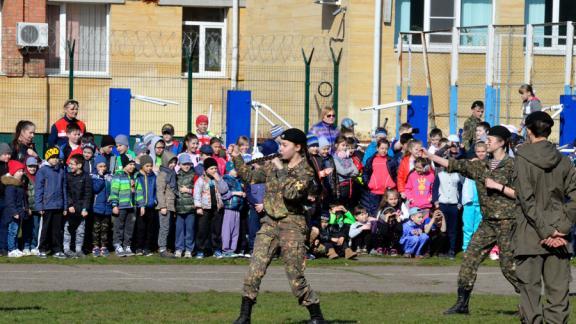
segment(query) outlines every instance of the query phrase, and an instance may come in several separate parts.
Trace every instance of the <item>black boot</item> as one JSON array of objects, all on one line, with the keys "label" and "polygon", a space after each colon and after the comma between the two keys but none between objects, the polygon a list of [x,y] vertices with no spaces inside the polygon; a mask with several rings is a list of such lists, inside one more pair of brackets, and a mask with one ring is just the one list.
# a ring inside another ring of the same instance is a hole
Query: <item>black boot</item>
[{"label": "black boot", "polygon": [[312,304],[308,306],[307,307],[309,311],[310,315],[310,319],[309,324],[323,324],[324,320],[319,303],[315,304]]},{"label": "black boot", "polygon": [[255,303],[255,301],[247,297],[243,297],[242,300],[240,315],[239,316],[233,324],[250,324],[251,322],[251,316],[252,308]]},{"label": "black boot", "polygon": [[471,292],[473,290],[468,290],[462,287],[458,287],[458,295],[456,304],[444,312],[445,315],[460,314],[469,314],[469,303]]}]

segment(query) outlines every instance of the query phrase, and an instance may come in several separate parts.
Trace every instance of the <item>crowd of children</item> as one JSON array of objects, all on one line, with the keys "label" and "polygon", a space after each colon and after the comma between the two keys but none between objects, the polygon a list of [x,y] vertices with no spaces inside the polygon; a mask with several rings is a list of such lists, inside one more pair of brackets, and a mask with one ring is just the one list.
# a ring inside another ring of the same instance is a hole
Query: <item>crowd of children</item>
[{"label": "crowd of children", "polygon": [[[174,127],[168,123],[161,128],[161,136],[150,133],[140,137],[131,146],[128,134],[104,135],[98,144],[84,126],[68,116],[66,125],[62,124],[57,143],[46,150],[42,160],[24,147],[14,154],[12,145],[0,143],[0,194],[3,198],[0,237],[0,251],[10,257],[36,255],[42,258],[52,255],[57,258],[106,257],[113,253],[119,257],[160,255],[168,258],[250,257],[260,219],[266,212],[263,203],[265,184],[242,183],[221,140],[208,131],[208,117],[201,115],[196,120],[197,132],[187,134],[181,142],[174,138]],[[308,161],[318,176],[307,207],[309,231],[308,258],[324,257],[353,259],[362,254],[414,257],[438,256],[453,257],[459,250],[465,250],[482,217],[475,182],[456,173],[450,173],[423,157],[432,154],[447,158],[484,160],[487,155],[486,135],[491,125],[482,121],[483,103],[476,100],[462,135],[446,134],[435,128],[428,135],[429,148],[413,136],[419,132],[408,124],[402,124],[397,138],[389,139],[385,128],[375,129],[372,142],[363,149],[354,133],[354,122],[348,118],[343,119],[340,129],[330,122],[335,112],[329,107],[322,110],[324,120],[313,127],[308,134]],[[244,161],[254,168],[260,168],[270,161],[264,157],[278,153],[282,127],[274,126],[270,137],[251,150],[249,138],[241,136],[237,142]],[[20,127],[15,134],[16,139],[26,130]]]}]

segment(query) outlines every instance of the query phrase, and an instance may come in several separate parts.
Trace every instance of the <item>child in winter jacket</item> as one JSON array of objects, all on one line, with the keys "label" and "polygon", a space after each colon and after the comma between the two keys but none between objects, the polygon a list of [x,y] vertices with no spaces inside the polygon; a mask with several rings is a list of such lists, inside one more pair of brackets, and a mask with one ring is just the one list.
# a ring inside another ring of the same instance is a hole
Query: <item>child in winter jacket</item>
[{"label": "child in winter jacket", "polygon": [[417,258],[423,258],[423,249],[428,240],[428,235],[424,231],[424,214],[422,210],[416,207],[410,208],[410,220],[403,224],[403,233],[400,242],[404,250],[404,257],[409,258],[414,255]]},{"label": "child in winter jacket", "polygon": [[402,201],[401,197],[398,191],[394,189],[389,189],[385,194],[382,200],[378,209],[377,215],[381,214],[385,208],[390,207],[394,208],[401,222],[403,222],[409,219],[409,209],[406,203]]},{"label": "child in winter jacket", "polygon": [[433,189],[433,200],[436,208],[440,209],[445,217],[447,228],[447,235],[450,241],[449,252],[449,257],[454,257],[456,249],[456,244],[458,232],[458,223],[461,206],[461,197],[462,185],[464,178],[458,173],[447,173],[443,167],[437,167],[437,175],[434,182]]},{"label": "child in winter jacket", "polygon": [[196,258],[201,259],[206,255],[213,251],[216,258],[223,258],[221,250],[222,212],[223,206],[222,195],[228,194],[228,186],[219,174],[217,162],[212,158],[205,158],[203,165],[205,171],[203,176],[198,178],[195,184],[194,191],[194,200],[196,209],[197,217],[199,217],[197,235],[198,251]]},{"label": "child in winter jacket", "polygon": [[159,224],[158,243],[160,256],[163,257],[169,258],[173,256],[167,249],[168,238],[170,226],[173,221],[175,210],[175,202],[177,190],[177,184],[175,168],[177,163],[177,157],[173,154],[171,152],[165,151],[162,156],[162,164],[160,167],[156,180],[156,184],[157,202],[156,209],[159,210]]},{"label": "child in winter jacket", "polygon": [[350,226],[356,222],[356,220],[353,215],[342,205],[336,205],[331,208],[329,226],[330,237],[333,244],[333,248],[328,250],[327,254],[330,259],[334,259],[343,256],[348,259],[356,257],[356,253],[348,246]]},{"label": "child in winter jacket", "polygon": [[[482,219],[482,216],[476,182],[470,179],[466,178],[462,188],[462,198],[463,212],[462,216],[463,228],[463,251],[466,251],[468,245],[473,235],[478,228]],[[474,148],[476,157],[481,160],[485,159],[487,155],[487,147],[485,143],[481,142],[476,144]]]},{"label": "child in winter jacket", "polygon": [[102,155],[98,155],[95,159],[96,173],[92,175],[93,192],[94,196],[93,210],[93,249],[92,251],[93,257],[108,257],[109,255],[108,247],[109,243],[108,233],[111,225],[112,205],[109,201],[111,190],[112,175],[108,172],[107,159]]},{"label": "child in winter jacket", "polygon": [[399,241],[403,231],[403,224],[399,213],[392,207],[386,207],[379,211],[377,220],[372,223],[372,235],[374,244],[373,244],[375,251],[371,252],[371,254],[397,256],[399,248]]},{"label": "child in winter jacket", "polygon": [[352,250],[361,254],[367,254],[371,250],[372,246],[372,240],[371,229],[372,223],[369,218],[369,216],[365,208],[359,206],[355,208],[354,213],[356,221],[350,226],[349,234],[352,244]]},{"label": "child in winter jacket", "polygon": [[9,252],[8,257],[14,257],[18,258],[23,256],[23,252],[18,249],[18,234],[22,221],[29,216],[27,212],[28,207],[27,204],[25,188],[22,179],[24,173],[25,165],[17,160],[10,160],[8,163],[8,167],[9,173],[2,176],[0,180],[5,187],[5,195],[6,205],[3,212],[4,219],[8,221],[8,237],[7,239]]},{"label": "child in winter jacket", "polygon": [[397,184],[398,190],[404,199],[406,197],[405,193],[408,177],[411,173],[414,168],[416,159],[422,156],[423,145],[421,141],[412,139],[407,144],[407,148],[399,164],[398,171],[397,180]]},{"label": "child in winter jacket", "polygon": [[[84,257],[82,250],[84,242],[85,226],[91,204],[92,196],[92,180],[90,175],[83,171],[84,163],[84,158],[79,154],[69,157],[69,172],[67,174],[67,198],[68,196],[67,214],[65,218],[64,235],[64,252],[68,258]],[[74,240],[75,251],[71,250],[72,244]]]},{"label": "child in winter jacket", "polygon": [[60,163],[60,150],[56,147],[48,149],[45,153],[45,165],[39,169],[36,177],[35,196],[35,201],[36,209],[42,216],[42,222],[38,257],[43,258],[47,257],[47,251],[52,251],[55,258],[67,258],[63,252],[63,218],[67,211],[66,209],[68,205],[67,198],[67,194],[66,173],[64,168]]},{"label": "child in winter jacket", "polygon": [[136,255],[150,256],[154,247],[155,229],[154,223],[156,216],[155,208],[156,206],[156,176],[153,171],[153,163],[152,158],[148,155],[142,155],[140,158],[140,171],[135,175],[136,189],[136,202],[137,208],[135,244],[136,250]]},{"label": "child in winter jacket", "polygon": [[430,209],[432,206],[432,190],[435,178],[434,172],[430,170],[429,162],[425,159],[420,157],[415,160],[414,165],[414,170],[410,174],[407,179],[405,190],[405,195],[409,202],[409,207],[416,207],[422,209]]},{"label": "child in winter jacket", "polygon": [[124,154],[120,156],[121,158],[121,164],[123,167],[123,172],[118,172],[113,176],[109,200],[113,208],[112,213],[114,218],[113,223],[113,243],[117,257],[128,257],[134,255],[131,248],[132,239],[136,215],[135,214],[135,181],[134,177],[135,167],[135,162],[131,155]]},{"label": "child in winter jacket", "polygon": [[22,229],[22,233],[24,244],[23,256],[27,256],[31,255],[38,256],[38,238],[41,219],[40,215],[36,210],[34,196],[35,190],[34,190],[36,179],[36,174],[38,170],[38,159],[35,157],[28,157],[26,161],[26,171],[23,180],[26,187],[28,203],[28,213],[29,217],[23,221]]},{"label": "child in winter jacket", "polygon": [[244,203],[245,194],[242,183],[237,177],[237,173],[232,162],[231,161],[226,164],[227,173],[223,178],[229,188],[227,194],[222,197],[224,204],[224,212],[222,230],[222,249],[224,257],[235,257],[234,252],[236,250],[240,231],[240,211]]},{"label": "child in winter jacket", "polygon": [[178,195],[176,197],[176,211],[177,215],[176,222],[176,230],[175,257],[181,257],[183,252],[185,258],[191,258],[195,245],[195,225],[196,219],[194,201],[194,184],[197,178],[196,174],[193,167],[193,161],[190,155],[183,154],[179,157],[178,162],[180,167],[177,176]]},{"label": "child in winter jacket", "polygon": [[377,153],[367,160],[367,162],[364,168],[363,179],[368,188],[363,196],[362,205],[367,209],[369,216],[375,216],[379,205],[383,197],[387,190],[396,188],[396,181],[395,183],[397,165],[395,160],[388,158],[389,142],[385,139],[381,139],[377,144]]},{"label": "child in winter jacket", "polygon": [[352,207],[351,202],[353,186],[353,180],[359,173],[359,171],[350,155],[350,150],[346,138],[340,135],[336,140],[336,151],[333,155],[335,167],[335,171],[338,176],[338,181],[339,191],[338,202],[348,207]]}]

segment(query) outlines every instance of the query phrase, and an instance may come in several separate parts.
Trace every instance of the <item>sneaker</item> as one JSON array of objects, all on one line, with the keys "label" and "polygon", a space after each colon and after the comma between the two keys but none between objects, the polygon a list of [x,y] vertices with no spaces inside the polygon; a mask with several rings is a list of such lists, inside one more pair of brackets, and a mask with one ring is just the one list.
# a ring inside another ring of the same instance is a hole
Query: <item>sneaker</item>
[{"label": "sneaker", "polygon": [[96,247],[92,250],[92,253],[93,257],[99,257],[101,255],[101,251],[100,248]]},{"label": "sneaker", "polygon": [[199,252],[197,253],[195,258],[198,259],[202,259],[204,258],[204,254],[203,252]]},{"label": "sneaker", "polygon": [[310,253],[306,254],[306,259],[309,260],[315,260],[316,258],[314,254]]},{"label": "sneaker", "polygon": [[73,252],[69,250],[66,250],[64,253],[67,258],[75,258],[76,256],[77,255]]},{"label": "sneaker", "polygon": [[221,251],[217,250],[216,252],[215,250],[214,257],[217,259],[222,259],[223,257],[223,255]]},{"label": "sneaker", "polygon": [[59,259],[65,259],[68,257],[62,252],[58,252],[54,254],[53,257]]},{"label": "sneaker", "polygon": [[246,253],[242,255],[244,256],[242,257],[247,258],[251,258],[251,254],[250,253]]},{"label": "sneaker", "polygon": [[104,257],[108,257],[110,254],[107,248],[106,247],[102,247],[100,250],[100,256]]},{"label": "sneaker", "polygon": [[192,258],[192,253],[190,251],[186,251],[184,255],[184,258]]},{"label": "sneaker", "polygon": [[115,252],[116,256],[119,257],[124,257],[126,256],[124,252],[124,250],[121,246],[117,246],[119,247],[116,247]]},{"label": "sneaker", "polygon": [[174,257],[177,258],[181,258],[183,254],[183,251],[181,250],[176,250],[174,253]]},{"label": "sneaker", "polygon": [[377,249],[372,249],[369,254],[371,256],[377,256],[379,255]]},{"label": "sneaker", "polygon": [[36,256],[40,255],[39,254],[39,250],[35,248],[36,249],[32,249],[31,251],[31,255]]},{"label": "sneaker", "polygon": [[395,249],[390,249],[389,255],[393,257],[398,256],[398,251]]},{"label": "sneaker", "polygon": [[82,258],[86,257],[86,256],[83,251],[80,251],[75,253],[75,258]]},{"label": "sneaker", "polygon": [[499,254],[497,253],[491,252],[489,256],[490,259],[494,261],[500,260],[499,259]]},{"label": "sneaker", "polygon": [[160,251],[160,257],[163,258],[174,258],[174,255],[167,250],[162,250],[164,251]]},{"label": "sneaker", "polygon": [[130,246],[128,246],[124,249],[124,253],[126,257],[130,257],[135,255],[134,254],[131,249]]},{"label": "sneaker", "polygon": [[32,254],[31,255],[31,250],[29,249],[24,249],[22,252],[23,256],[31,256]]},{"label": "sneaker", "polygon": [[145,256],[152,256],[153,254],[153,252],[149,250],[146,249],[142,251],[142,255]]},{"label": "sneaker", "polygon": [[8,257],[11,258],[19,258],[23,256],[22,251],[21,251],[17,249],[15,250],[13,250],[8,253]]},{"label": "sneaker", "polygon": [[135,253],[136,256],[143,256],[143,250],[141,249],[137,249]]},{"label": "sneaker", "polygon": [[47,254],[45,252],[41,252],[39,251],[37,255],[38,258],[45,259],[47,258]]},{"label": "sneaker", "polygon": [[448,255],[450,260],[454,260],[455,258],[455,252],[453,251],[449,251]]}]

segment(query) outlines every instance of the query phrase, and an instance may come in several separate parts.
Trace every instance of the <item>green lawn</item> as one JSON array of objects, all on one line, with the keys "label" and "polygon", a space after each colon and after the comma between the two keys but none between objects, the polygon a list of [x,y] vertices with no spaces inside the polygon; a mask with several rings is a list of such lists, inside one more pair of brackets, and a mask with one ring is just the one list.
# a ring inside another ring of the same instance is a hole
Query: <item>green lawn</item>
[{"label": "green lawn", "polygon": [[[73,265],[77,264],[100,265],[117,265],[121,264],[138,265],[164,265],[168,264],[193,265],[247,265],[250,261],[244,258],[232,259],[224,259],[206,258],[202,260],[192,259],[164,259],[156,255],[149,257],[141,257],[119,258],[112,256],[105,258],[94,258],[90,256],[80,259],[71,259],[61,260],[50,257],[46,259],[40,259],[36,257],[9,258],[5,257],[0,258],[0,264],[58,264]],[[371,266],[394,265],[431,266],[441,266],[460,265],[462,258],[462,254],[459,254],[454,261],[446,258],[436,258],[436,257],[418,260],[414,259],[405,259],[402,257],[384,257],[364,256],[357,260],[348,260],[342,259],[330,260],[325,258],[307,261],[307,266],[311,267],[320,266]],[[483,265],[492,266],[498,266],[498,262],[486,260]],[[281,264],[281,261],[275,260],[272,264]]]},{"label": "green lawn", "polygon": [[[210,292],[189,294],[181,293],[138,293],[116,292],[85,293],[69,291],[65,292],[0,293],[0,323],[24,322],[29,323],[110,323],[114,322],[131,323],[185,322],[190,323],[231,323],[238,314],[240,299],[239,294]],[[323,311],[329,323],[507,323],[519,322],[515,314],[517,308],[517,298],[491,295],[475,295],[472,299],[470,316],[457,315],[448,317],[441,314],[443,310],[449,307],[454,302],[455,296],[446,294],[386,294],[349,292],[351,293],[321,293]],[[307,310],[298,306],[295,299],[289,293],[262,293],[253,312],[253,323],[303,323],[308,317]]]}]

